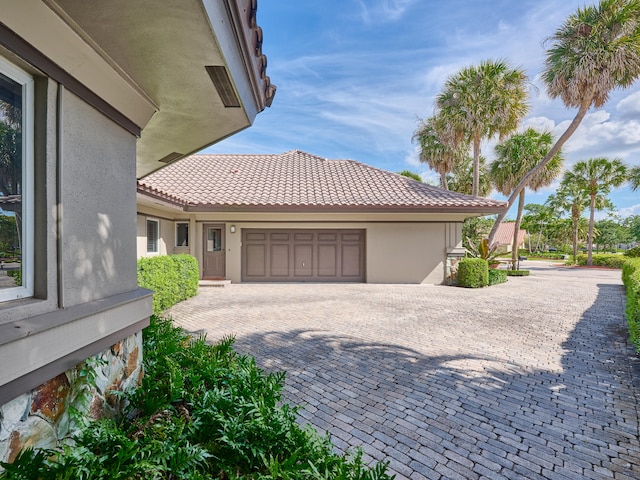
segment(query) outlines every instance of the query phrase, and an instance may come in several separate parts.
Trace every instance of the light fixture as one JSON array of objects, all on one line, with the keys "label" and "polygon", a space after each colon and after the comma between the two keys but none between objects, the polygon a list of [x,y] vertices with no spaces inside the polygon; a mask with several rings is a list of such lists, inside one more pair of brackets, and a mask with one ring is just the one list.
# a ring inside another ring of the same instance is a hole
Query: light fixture
[{"label": "light fixture", "polygon": [[236,233],[236,227],[235,225],[231,225],[230,228],[230,233]]}]

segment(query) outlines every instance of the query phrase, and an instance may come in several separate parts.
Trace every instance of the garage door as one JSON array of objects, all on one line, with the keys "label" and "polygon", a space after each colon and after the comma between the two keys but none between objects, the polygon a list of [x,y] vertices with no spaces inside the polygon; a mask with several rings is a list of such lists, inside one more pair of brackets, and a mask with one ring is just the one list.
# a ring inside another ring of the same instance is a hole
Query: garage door
[{"label": "garage door", "polygon": [[292,230],[274,229],[242,229],[242,281],[254,282],[365,282],[364,261],[365,230],[306,230],[296,229]]}]

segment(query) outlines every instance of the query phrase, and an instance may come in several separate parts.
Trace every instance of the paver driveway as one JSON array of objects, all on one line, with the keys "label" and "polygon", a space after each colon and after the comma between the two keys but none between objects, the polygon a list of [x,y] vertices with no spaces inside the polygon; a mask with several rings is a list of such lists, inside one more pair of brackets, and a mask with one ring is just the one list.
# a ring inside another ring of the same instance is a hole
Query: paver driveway
[{"label": "paver driveway", "polygon": [[484,289],[464,289],[441,286],[391,285],[231,285],[224,288],[201,288],[198,296],[173,308],[169,313],[184,328],[193,332],[206,331],[210,340],[235,333],[237,350],[253,355],[265,370],[287,370],[285,394],[290,403],[304,405],[303,417],[322,431],[329,431],[338,449],[360,445],[370,458],[390,461],[390,470],[400,478],[527,478],[578,479],[587,478],[640,479],[640,447],[638,433],[638,400],[640,393],[640,368],[627,340],[623,315],[624,293],[619,271],[553,268],[548,264],[526,262],[533,275]]}]

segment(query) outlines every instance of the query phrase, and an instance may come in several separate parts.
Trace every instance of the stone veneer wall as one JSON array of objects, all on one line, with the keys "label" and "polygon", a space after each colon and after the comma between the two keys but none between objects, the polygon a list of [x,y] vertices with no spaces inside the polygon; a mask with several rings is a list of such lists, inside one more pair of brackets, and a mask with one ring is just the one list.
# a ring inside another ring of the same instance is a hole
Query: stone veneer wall
[{"label": "stone veneer wall", "polygon": [[23,448],[53,448],[68,437],[76,427],[73,415],[68,407],[72,406],[88,413],[91,419],[117,415],[122,409],[122,399],[110,392],[127,390],[138,385],[143,374],[142,361],[142,331],[114,344],[110,349],[99,354],[73,369],[61,374],[28,393],[20,396],[0,407],[0,460],[11,463]]}]

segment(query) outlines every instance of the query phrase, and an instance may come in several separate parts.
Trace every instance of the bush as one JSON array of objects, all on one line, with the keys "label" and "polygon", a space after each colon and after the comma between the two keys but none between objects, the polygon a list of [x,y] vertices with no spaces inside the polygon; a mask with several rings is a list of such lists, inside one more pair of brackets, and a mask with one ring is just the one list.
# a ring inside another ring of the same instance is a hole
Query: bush
[{"label": "bush", "polygon": [[640,246],[636,246],[624,252],[624,255],[628,257],[635,258],[636,258],[640,257]]},{"label": "bush", "polygon": [[529,276],[530,272],[529,270],[507,270],[505,271],[507,276],[512,276],[516,277],[521,276]]},{"label": "bush", "polygon": [[[599,266],[611,268],[621,268],[627,259],[629,258],[622,255],[614,254],[592,254],[592,266]],[[586,254],[579,254],[576,258],[576,264],[582,266],[587,265],[587,258],[588,258]]]},{"label": "bush", "polygon": [[196,295],[199,281],[199,269],[197,261],[193,256],[186,254],[179,254],[175,255],[139,258],[137,266],[138,278],[138,286],[154,291],[153,300],[153,313],[158,314],[179,302]]},{"label": "bush", "polygon": [[487,261],[481,258],[465,258],[459,262],[458,269],[458,282],[460,286],[468,288],[477,288],[489,285],[489,280],[488,265]]},{"label": "bush", "polygon": [[20,267],[19,269],[11,270],[6,270],[7,276],[13,277],[14,281],[14,282],[17,286],[21,286],[22,284],[22,270]]},{"label": "bush", "polygon": [[302,479],[339,478],[351,480],[387,480],[385,464],[365,465],[360,451],[344,455],[335,454],[330,440],[309,427],[301,427],[297,421],[297,409],[281,402],[284,373],[266,374],[257,367],[254,358],[236,354],[232,349],[233,339],[225,338],[216,345],[209,345],[204,337],[192,338],[168,321],[153,316],[150,327],[144,330],[145,374],[141,387],[127,397],[131,404],[120,419],[105,419],[87,424],[71,446],[67,445],[56,451],[26,450],[11,464],[1,464],[6,470],[0,479],[52,478],[79,479],[132,479],[136,478],[201,480],[213,478],[232,479]]},{"label": "bush", "polygon": [[489,269],[488,272],[488,285],[494,285],[507,282],[507,270]]},{"label": "bush", "polygon": [[623,266],[622,273],[622,279],[627,293],[625,315],[627,319],[629,329],[630,339],[639,354],[640,352],[640,258],[633,258],[627,260]]}]

